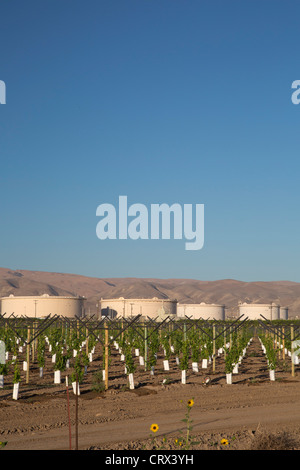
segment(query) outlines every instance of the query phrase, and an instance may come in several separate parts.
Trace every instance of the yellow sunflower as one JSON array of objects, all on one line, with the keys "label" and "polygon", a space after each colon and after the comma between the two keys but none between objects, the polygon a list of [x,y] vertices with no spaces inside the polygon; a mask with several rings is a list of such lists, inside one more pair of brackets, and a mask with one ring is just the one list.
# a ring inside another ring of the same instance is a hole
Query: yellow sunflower
[{"label": "yellow sunflower", "polygon": [[223,438],[220,443],[222,443],[220,444],[225,446],[229,444],[228,440],[224,438]]},{"label": "yellow sunflower", "polygon": [[156,432],[158,431],[159,427],[158,425],[154,423],[154,424],[151,425],[150,430],[155,433]]},{"label": "yellow sunflower", "polygon": [[187,403],[189,407],[191,407],[195,404],[194,403],[193,399],[188,400],[188,403]]}]

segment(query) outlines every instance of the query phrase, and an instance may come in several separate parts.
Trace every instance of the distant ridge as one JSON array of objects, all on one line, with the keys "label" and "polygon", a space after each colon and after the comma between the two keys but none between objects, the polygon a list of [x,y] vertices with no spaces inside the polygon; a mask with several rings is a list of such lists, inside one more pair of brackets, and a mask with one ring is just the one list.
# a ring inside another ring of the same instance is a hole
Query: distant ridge
[{"label": "distant ridge", "polygon": [[289,317],[300,316],[300,283],[289,281],[264,281],[246,282],[233,279],[226,279],[214,281],[204,281],[192,279],[121,278],[101,278],[91,277],[75,274],[24,270],[20,269],[16,270],[5,268],[0,268],[0,296],[17,295],[41,295],[45,293],[52,295],[81,295],[87,298],[86,308],[91,314],[96,313],[96,304],[100,298],[150,298],[154,297],[175,299],[183,303],[198,303],[203,302],[207,303],[224,304],[228,309],[230,315],[238,314],[238,302],[266,303],[273,302],[289,308]]}]

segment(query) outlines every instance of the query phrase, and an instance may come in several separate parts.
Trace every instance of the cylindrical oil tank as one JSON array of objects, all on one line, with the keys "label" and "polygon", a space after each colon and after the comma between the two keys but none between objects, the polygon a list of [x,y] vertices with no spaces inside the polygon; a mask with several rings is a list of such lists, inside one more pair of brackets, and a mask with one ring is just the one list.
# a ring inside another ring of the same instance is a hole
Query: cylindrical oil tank
[{"label": "cylindrical oil tank", "polygon": [[145,318],[149,317],[152,318],[162,318],[166,316],[170,316],[175,317],[177,309],[177,301],[168,299],[159,299],[155,297],[151,299],[136,298],[130,299],[122,297],[118,298],[105,299],[101,298],[100,302],[101,316],[107,315],[112,318],[119,317],[133,317],[139,315]]},{"label": "cylindrical oil tank", "polygon": [[254,320],[258,319],[263,320],[264,318],[268,320],[276,320],[280,318],[280,306],[274,303],[266,304],[250,304],[246,303],[239,303],[239,315],[243,315],[250,320]]},{"label": "cylindrical oil tank", "polygon": [[81,317],[84,313],[84,297],[51,296],[47,294],[39,296],[19,296],[9,295],[11,296],[1,298],[1,314],[7,317],[11,315],[16,317],[20,316],[42,318],[51,315],[58,315],[66,317]]},{"label": "cylindrical oil tank", "polygon": [[286,307],[280,307],[280,319],[287,320],[288,320],[288,308]]},{"label": "cylindrical oil tank", "polygon": [[202,303],[198,304],[181,304],[179,303],[177,307],[177,315],[179,318],[186,317],[193,319],[198,319],[203,318],[201,319],[220,320],[225,320],[225,306],[223,305]]},{"label": "cylindrical oil tank", "polygon": [[276,303],[272,303],[272,320],[280,319],[280,306],[275,304]]}]

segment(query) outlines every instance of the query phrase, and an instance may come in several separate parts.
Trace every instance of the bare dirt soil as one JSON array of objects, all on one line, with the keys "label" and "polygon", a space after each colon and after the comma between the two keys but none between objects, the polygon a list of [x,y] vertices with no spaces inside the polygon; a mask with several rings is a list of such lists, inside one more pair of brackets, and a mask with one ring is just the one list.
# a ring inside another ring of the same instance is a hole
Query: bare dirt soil
[{"label": "bare dirt soil", "polygon": [[[154,377],[136,362],[137,368],[134,374],[135,390],[129,389],[123,363],[118,352],[112,348],[112,359],[109,369],[109,390],[102,392],[93,391],[94,372],[102,369],[102,356],[96,354],[80,386],[80,395],[76,398],[70,384],[67,390],[63,372],[61,385],[53,385],[53,366],[49,355],[43,378],[39,378],[38,366],[31,363],[29,381],[27,385],[23,371],[18,401],[12,399],[12,375],[5,376],[4,388],[0,390],[0,440],[7,445],[2,450],[67,450],[71,449],[86,450],[114,450],[171,449],[181,449],[180,442],[184,443],[188,429],[184,421],[188,400],[193,399],[195,404],[189,409],[193,428],[191,433],[197,444],[190,445],[192,450],[243,450],[268,449],[300,450],[300,368],[295,364],[295,375],[291,375],[291,361],[289,357],[281,358],[276,371],[276,381],[270,381],[267,363],[257,338],[254,338],[240,367],[238,374],[233,375],[232,385],[226,383],[223,356],[217,357],[214,372],[212,364],[196,373],[188,371],[186,384],[181,384],[181,372],[175,362],[175,358],[170,359],[170,372],[164,371],[162,357],[158,357]],[[155,434],[150,431],[150,427],[154,422],[159,428]],[[202,385],[206,375],[211,379],[207,385]],[[76,424],[76,413],[78,417],[78,428]],[[71,430],[70,439],[69,415]]]}]

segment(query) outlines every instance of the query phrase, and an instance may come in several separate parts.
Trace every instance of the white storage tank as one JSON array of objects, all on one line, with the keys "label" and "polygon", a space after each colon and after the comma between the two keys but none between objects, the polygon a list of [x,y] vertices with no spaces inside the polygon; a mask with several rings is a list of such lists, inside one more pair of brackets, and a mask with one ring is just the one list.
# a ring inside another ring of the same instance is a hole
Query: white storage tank
[{"label": "white storage tank", "polygon": [[264,320],[265,317],[268,320],[276,320],[280,318],[280,306],[274,303],[266,304],[250,304],[246,303],[239,303],[239,315],[243,315],[250,320],[258,320],[256,319]]},{"label": "white storage tank", "polygon": [[288,320],[288,308],[286,307],[280,307],[280,319],[287,320]]},{"label": "white storage tank", "polygon": [[179,318],[186,317],[193,319],[198,319],[203,318],[201,319],[220,320],[225,320],[225,306],[223,305],[202,303],[198,304],[181,304],[179,303],[177,307],[177,315]]},{"label": "white storage tank", "polygon": [[99,305],[102,316],[106,315],[113,318],[118,317],[131,317],[141,315],[144,317],[156,318],[160,319],[166,316],[176,316],[177,306],[177,301],[168,299],[159,299],[155,297],[151,299],[139,299],[135,298],[131,299],[120,298],[105,299],[101,298]]},{"label": "white storage tank", "polygon": [[39,296],[15,296],[11,294],[10,296],[1,298],[1,314],[7,317],[13,314],[16,318],[21,316],[28,317],[43,318],[49,315],[58,315],[66,317],[81,317],[84,313],[84,297],[51,296],[47,294]]}]

